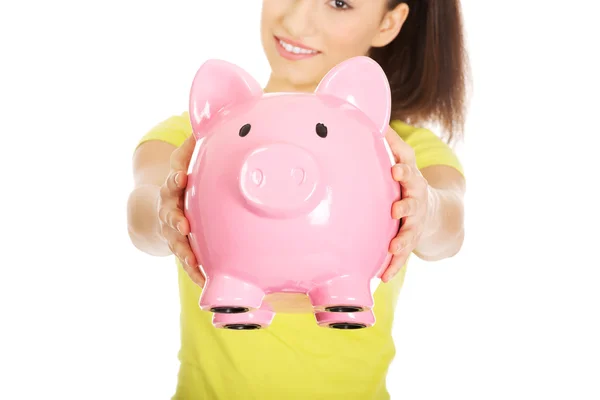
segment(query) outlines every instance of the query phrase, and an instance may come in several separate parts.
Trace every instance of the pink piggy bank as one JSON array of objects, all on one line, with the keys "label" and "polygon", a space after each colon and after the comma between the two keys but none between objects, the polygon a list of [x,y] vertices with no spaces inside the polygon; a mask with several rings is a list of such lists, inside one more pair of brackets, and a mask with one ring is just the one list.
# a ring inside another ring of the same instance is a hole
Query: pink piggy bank
[{"label": "pink piggy bank", "polygon": [[392,179],[393,158],[385,138],[389,123],[391,96],[387,78],[378,64],[368,57],[356,57],[337,65],[322,80],[313,93],[264,93],[258,82],[238,66],[220,60],[211,60],[202,65],[194,77],[189,100],[190,119],[197,144],[190,165],[184,208],[191,230],[189,241],[207,279],[199,301],[200,309],[213,312],[213,325],[218,328],[255,329],[268,327],[277,312],[314,312],[318,326],[342,329],[366,328],[375,324],[373,294],[390,259],[388,245],[399,229],[399,222],[391,217],[391,204],[400,198],[400,185]]}]

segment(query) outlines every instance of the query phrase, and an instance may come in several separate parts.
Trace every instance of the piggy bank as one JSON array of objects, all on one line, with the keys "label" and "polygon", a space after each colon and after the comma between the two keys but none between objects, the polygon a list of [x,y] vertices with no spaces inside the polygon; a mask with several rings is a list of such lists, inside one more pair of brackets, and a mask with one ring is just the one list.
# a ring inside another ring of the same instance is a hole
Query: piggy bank
[{"label": "piggy bank", "polygon": [[313,312],[318,326],[341,329],[367,328],[375,323],[373,294],[390,259],[389,243],[399,230],[399,221],[391,217],[391,206],[401,196],[399,183],[393,180],[391,170],[393,159],[385,138],[389,123],[391,99],[389,84],[380,66],[368,57],[355,57],[332,68],[312,93],[264,93],[259,83],[240,67],[222,60],[209,60],[200,67],[193,80],[189,100],[189,112],[196,144],[188,172],[188,184],[184,199],[184,212],[190,224],[189,242],[206,278],[199,302],[200,309],[212,312],[214,327],[241,330],[267,328],[277,312]]}]

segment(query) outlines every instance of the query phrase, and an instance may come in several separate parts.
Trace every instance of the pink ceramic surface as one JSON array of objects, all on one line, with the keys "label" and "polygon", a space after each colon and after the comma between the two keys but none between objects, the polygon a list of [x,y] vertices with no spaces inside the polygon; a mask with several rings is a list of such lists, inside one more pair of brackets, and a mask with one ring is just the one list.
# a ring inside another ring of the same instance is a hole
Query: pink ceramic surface
[{"label": "pink ceramic surface", "polygon": [[391,217],[391,204],[400,197],[400,188],[391,175],[392,158],[384,136],[389,124],[391,99],[388,81],[378,64],[366,57],[357,57],[339,64],[324,77],[314,93],[263,93],[260,84],[240,67],[224,61],[211,60],[202,65],[195,76],[190,93],[190,117],[197,145],[189,170],[188,188],[185,197],[185,213],[191,224],[190,243],[201,264],[207,280],[199,302],[201,308],[215,313],[213,322],[216,327],[243,328],[267,327],[276,312],[298,312],[313,311],[318,325],[338,328],[364,327],[373,325],[373,293],[389,260],[388,245],[398,230],[399,222]]}]

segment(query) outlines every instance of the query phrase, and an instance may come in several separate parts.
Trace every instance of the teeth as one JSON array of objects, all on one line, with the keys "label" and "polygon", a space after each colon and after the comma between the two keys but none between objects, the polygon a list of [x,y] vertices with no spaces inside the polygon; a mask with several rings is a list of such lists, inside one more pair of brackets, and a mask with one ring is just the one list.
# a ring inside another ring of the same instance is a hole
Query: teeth
[{"label": "teeth", "polygon": [[289,52],[296,54],[315,54],[316,52],[317,51],[303,49],[292,45],[280,40],[280,44]]}]

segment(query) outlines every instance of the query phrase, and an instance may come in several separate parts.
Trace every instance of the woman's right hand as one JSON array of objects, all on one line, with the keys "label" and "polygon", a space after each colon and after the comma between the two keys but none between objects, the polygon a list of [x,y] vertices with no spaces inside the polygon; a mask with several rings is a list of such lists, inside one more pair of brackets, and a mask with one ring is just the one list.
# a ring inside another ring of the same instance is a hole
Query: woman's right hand
[{"label": "woman's right hand", "polygon": [[187,236],[190,231],[190,225],[183,212],[185,190],[187,183],[187,170],[194,151],[196,141],[192,134],[180,147],[173,151],[170,160],[170,172],[165,182],[161,187],[158,202],[158,214],[161,234],[173,254],[178,257],[187,273],[193,281],[201,287],[205,286],[205,278],[199,268],[199,264],[192,250]]}]

